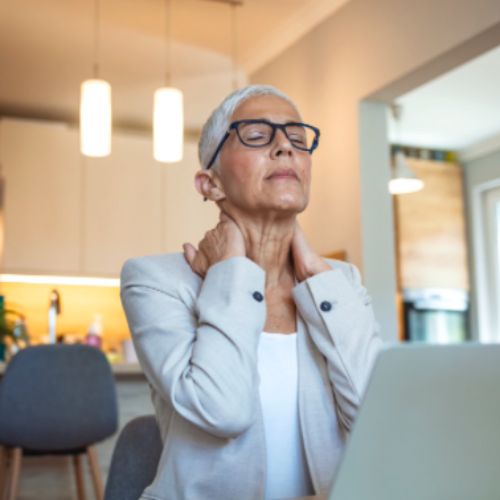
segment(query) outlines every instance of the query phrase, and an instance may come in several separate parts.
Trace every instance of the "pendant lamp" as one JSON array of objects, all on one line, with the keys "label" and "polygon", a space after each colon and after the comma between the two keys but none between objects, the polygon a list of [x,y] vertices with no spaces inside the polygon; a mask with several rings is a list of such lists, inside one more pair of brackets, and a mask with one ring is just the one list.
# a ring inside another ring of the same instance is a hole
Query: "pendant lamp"
[{"label": "pendant lamp", "polygon": [[[407,194],[416,192],[420,190],[424,187],[424,182],[420,179],[417,176],[409,166],[408,166],[404,152],[400,149],[398,149],[394,157],[394,161],[391,167],[392,174],[391,179],[389,182],[389,191],[392,195]],[[391,109],[397,128],[397,139],[400,140],[400,124],[402,109],[400,105],[392,104]]]},{"label": "pendant lamp", "polygon": [[99,53],[100,19],[100,7],[99,0],[96,0],[94,6],[94,78],[86,80],[81,84],[80,103],[80,145],[82,154],[89,157],[104,157],[110,155],[111,149],[112,116],[111,103],[111,87],[108,82],[99,78]]},{"label": "pendant lamp", "polygon": [[394,162],[394,166],[392,167],[393,173],[391,180],[389,182],[389,190],[391,194],[406,194],[416,192],[420,190],[424,187],[424,182],[416,176],[416,174],[408,167],[404,153],[400,150],[398,150],[395,155]]},{"label": "pendant lamp", "polygon": [[183,94],[179,89],[175,88],[170,85],[170,67],[171,63],[170,46],[170,24],[171,20],[170,9],[170,0],[165,0],[165,42],[166,56],[165,60],[166,66],[165,86],[156,90],[154,96],[153,119],[153,151],[154,159],[163,163],[173,163],[181,161],[183,157],[184,124],[183,101]]}]

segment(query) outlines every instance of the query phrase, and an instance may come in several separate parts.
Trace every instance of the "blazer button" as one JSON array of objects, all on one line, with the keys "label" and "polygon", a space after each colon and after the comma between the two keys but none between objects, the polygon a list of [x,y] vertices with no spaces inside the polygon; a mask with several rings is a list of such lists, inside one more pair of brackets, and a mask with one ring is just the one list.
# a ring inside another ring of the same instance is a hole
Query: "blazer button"
[{"label": "blazer button", "polygon": [[258,291],[256,291],[253,293],[253,297],[256,301],[261,302],[262,302],[264,298],[262,294]]},{"label": "blazer button", "polygon": [[331,302],[327,301],[322,301],[320,305],[320,309],[324,312],[328,312],[332,309],[332,305]]}]

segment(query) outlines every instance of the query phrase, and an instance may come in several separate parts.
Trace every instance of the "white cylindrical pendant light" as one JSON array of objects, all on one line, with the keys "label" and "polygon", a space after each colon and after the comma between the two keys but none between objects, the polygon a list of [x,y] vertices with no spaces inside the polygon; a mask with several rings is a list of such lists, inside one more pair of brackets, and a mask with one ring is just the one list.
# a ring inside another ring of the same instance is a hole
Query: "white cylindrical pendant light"
[{"label": "white cylindrical pendant light", "polygon": [[109,83],[103,80],[97,79],[89,79],[81,83],[80,117],[80,137],[81,151],[83,155],[91,157],[104,157],[110,155],[111,151],[111,137],[112,121],[111,98],[111,87]]},{"label": "white cylindrical pendant light", "polygon": [[389,189],[390,193],[394,195],[415,193],[423,189],[424,185],[423,181],[419,179],[399,178],[397,179],[391,179],[389,182]]},{"label": "white cylindrical pendant light", "polygon": [[395,164],[393,168],[393,175],[389,183],[389,190],[392,195],[403,194],[407,194],[419,191],[424,188],[424,182],[416,176],[414,172],[409,168],[406,162],[406,158],[403,152],[400,150],[395,153]]},{"label": "white cylindrical pendant light", "polygon": [[183,145],[184,127],[183,104],[183,93],[178,89],[170,87],[164,87],[156,90],[154,96],[153,124],[154,154],[155,160],[166,163],[172,163],[181,161],[183,157]]}]

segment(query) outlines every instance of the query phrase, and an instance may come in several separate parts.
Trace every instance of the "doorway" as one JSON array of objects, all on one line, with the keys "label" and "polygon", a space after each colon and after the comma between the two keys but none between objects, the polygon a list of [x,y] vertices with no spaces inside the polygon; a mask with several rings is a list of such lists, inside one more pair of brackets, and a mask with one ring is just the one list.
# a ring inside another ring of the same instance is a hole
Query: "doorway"
[{"label": "doorway", "polygon": [[[477,45],[473,54],[464,47],[462,56],[454,53],[454,62],[451,68],[447,59],[433,61],[432,74],[423,69],[419,74],[412,75],[378,91],[361,102],[359,108],[360,149],[363,237],[363,264],[365,274],[375,286],[378,296],[395,303],[394,316],[398,318],[399,339],[404,340],[404,322],[401,299],[398,295],[398,287],[392,285],[396,267],[395,256],[396,232],[393,226],[388,227],[387,220],[393,221],[394,209],[387,188],[387,183],[390,177],[390,147],[388,138],[384,140],[379,139],[387,130],[386,119],[389,105],[400,97],[448,72],[465,64],[497,47],[486,44],[480,49]],[[484,241],[480,244],[490,249],[489,258],[484,261],[485,274],[490,275],[490,284],[481,297],[479,290],[478,279],[479,273],[475,270],[479,257],[474,256],[474,261],[470,261],[471,275],[470,301],[475,310],[471,312],[472,329],[469,338],[481,341],[500,340],[500,324],[499,277],[498,209],[497,200],[492,193],[489,199],[490,208],[480,205],[486,203],[483,199],[475,211],[489,214],[488,232],[483,228],[482,233],[489,233],[489,242],[496,241],[492,251],[492,244]],[[490,295],[489,305],[490,315],[488,329],[479,324],[479,317],[484,316],[480,310],[485,305],[484,294]],[[467,215],[470,219],[471,194],[467,192]],[[500,163],[498,163],[496,177],[500,177]],[[474,234],[479,230],[473,228]]]}]

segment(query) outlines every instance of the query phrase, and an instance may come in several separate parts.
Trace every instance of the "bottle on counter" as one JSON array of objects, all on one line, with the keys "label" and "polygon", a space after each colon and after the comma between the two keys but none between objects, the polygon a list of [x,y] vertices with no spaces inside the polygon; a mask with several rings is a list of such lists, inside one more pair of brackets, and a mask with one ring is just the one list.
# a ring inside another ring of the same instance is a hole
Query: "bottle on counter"
[{"label": "bottle on counter", "polygon": [[100,349],[102,348],[102,330],[103,332],[102,323],[102,319],[100,314],[96,314],[90,326],[89,327],[85,341],[86,344]]},{"label": "bottle on counter", "polygon": [[50,293],[50,298],[48,314],[48,340],[50,344],[55,344],[57,339],[56,329],[57,321],[57,317],[61,312],[61,299],[58,290],[54,289]]},{"label": "bottle on counter", "polygon": [[16,343],[19,348],[24,348],[30,346],[30,337],[25,317],[22,314],[15,322],[13,330],[13,334],[15,339],[16,339]]}]

